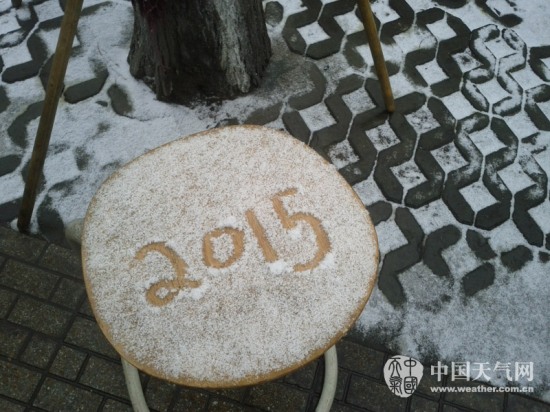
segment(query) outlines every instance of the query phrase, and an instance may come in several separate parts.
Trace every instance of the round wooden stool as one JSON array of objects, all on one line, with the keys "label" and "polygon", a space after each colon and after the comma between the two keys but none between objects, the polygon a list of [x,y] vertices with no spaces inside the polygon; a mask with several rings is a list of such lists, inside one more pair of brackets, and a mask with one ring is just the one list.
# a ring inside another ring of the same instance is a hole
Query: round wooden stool
[{"label": "round wooden stool", "polygon": [[[135,367],[158,378],[193,387],[224,388],[255,384],[281,377],[315,359],[331,348],[349,329],[364,308],[375,282],[378,260],[378,247],[375,231],[365,207],[335,168],[307,146],[283,132],[257,126],[235,126],[211,130],[172,142],[149,152],[121,168],[102,185],[92,200],[86,215],[82,237],[82,257],[87,291],[93,311],[103,333],[122,357],[132,402],[137,410],[147,410]],[[335,350],[330,349],[328,370],[319,410],[328,410],[334,397],[336,366]]]}]

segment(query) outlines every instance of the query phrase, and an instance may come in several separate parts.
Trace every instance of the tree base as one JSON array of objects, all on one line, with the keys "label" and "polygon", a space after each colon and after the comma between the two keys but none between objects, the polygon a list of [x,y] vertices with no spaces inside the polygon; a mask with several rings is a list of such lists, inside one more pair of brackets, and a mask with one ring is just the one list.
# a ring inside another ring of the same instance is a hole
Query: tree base
[{"label": "tree base", "polygon": [[159,100],[180,103],[188,103],[199,98],[216,99],[230,99],[250,91],[258,85],[271,55],[271,48],[260,0],[132,0],[134,11],[134,30],[128,58],[131,74],[151,87]]}]

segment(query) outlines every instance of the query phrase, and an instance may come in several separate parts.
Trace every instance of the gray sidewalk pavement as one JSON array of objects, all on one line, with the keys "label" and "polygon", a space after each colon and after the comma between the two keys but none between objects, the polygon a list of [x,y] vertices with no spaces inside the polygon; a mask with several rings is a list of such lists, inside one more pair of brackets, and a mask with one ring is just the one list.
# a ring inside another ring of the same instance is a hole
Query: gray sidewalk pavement
[{"label": "gray sidewalk pavement", "polygon": [[[79,255],[73,251],[41,239],[20,234],[5,226],[0,226],[0,392],[0,411],[131,411],[119,357],[104,338],[95,321],[86,297]],[[383,382],[383,364],[394,354],[360,344],[348,336],[338,344],[339,370],[337,393],[333,412],[360,411],[550,411],[549,405],[534,399],[512,393],[432,393],[429,387],[447,384],[448,377],[439,382],[430,373],[430,365],[425,365],[424,376],[416,393],[408,399],[396,397]],[[314,411],[323,382],[323,360],[317,360],[297,372],[277,381],[251,387],[228,390],[205,390],[180,387],[142,375],[146,398],[151,409],[159,411]]]}]

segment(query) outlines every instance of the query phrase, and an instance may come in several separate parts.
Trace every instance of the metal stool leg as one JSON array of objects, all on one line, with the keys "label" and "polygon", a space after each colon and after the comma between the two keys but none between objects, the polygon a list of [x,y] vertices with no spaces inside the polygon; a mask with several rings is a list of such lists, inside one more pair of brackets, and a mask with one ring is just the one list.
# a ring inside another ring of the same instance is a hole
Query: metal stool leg
[{"label": "metal stool leg", "polygon": [[322,393],[315,412],[329,412],[333,402],[335,395],[337,382],[338,370],[337,354],[335,346],[333,346],[324,354],[325,364],[325,374]]},{"label": "metal stool leg", "polygon": [[375,64],[375,68],[380,82],[387,111],[391,113],[394,112],[395,108],[393,95],[387,69],[383,53],[377,31],[369,0],[358,0],[358,2],[362,17],[364,26],[372,56]]},{"label": "metal stool leg", "polygon": [[132,405],[135,412],[149,412],[149,409],[146,403],[141,384],[138,371],[135,367],[126,361],[122,358],[121,358],[126,384]]}]

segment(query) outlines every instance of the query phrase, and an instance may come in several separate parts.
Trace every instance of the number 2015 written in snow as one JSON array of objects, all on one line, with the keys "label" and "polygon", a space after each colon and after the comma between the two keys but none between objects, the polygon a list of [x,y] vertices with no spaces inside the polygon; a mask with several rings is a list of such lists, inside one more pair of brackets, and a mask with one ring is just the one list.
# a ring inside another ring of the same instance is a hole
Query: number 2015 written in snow
[{"label": "number 2015 written in snow", "polygon": [[[153,306],[163,306],[171,302],[181,289],[188,288],[198,288],[202,282],[187,279],[187,264],[175,251],[163,242],[155,242],[147,245],[138,250],[135,257],[139,262],[152,252],[157,252],[169,260],[175,272],[175,277],[171,279],[163,279],[153,284],[147,289],[146,298]],[[300,221],[310,226],[315,236],[317,249],[312,259],[306,262],[295,264],[293,268],[295,272],[311,270],[317,267],[331,248],[328,236],[319,219],[310,214],[301,212],[290,214],[283,205],[282,198],[288,196],[292,196],[297,193],[297,189],[291,188],[275,194],[271,199],[274,210],[284,229],[294,229]],[[219,269],[229,267],[241,257],[244,250],[244,232],[240,229],[229,227],[215,228],[204,235],[202,244],[204,262],[207,266]],[[266,261],[270,263],[277,261],[279,257],[277,252],[268,240],[264,227],[260,223],[253,210],[249,209],[245,213],[245,218],[255,237]],[[225,235],[229,236],[233,244],[232,254],[223,261],[214,256],[214,240]]]}]

